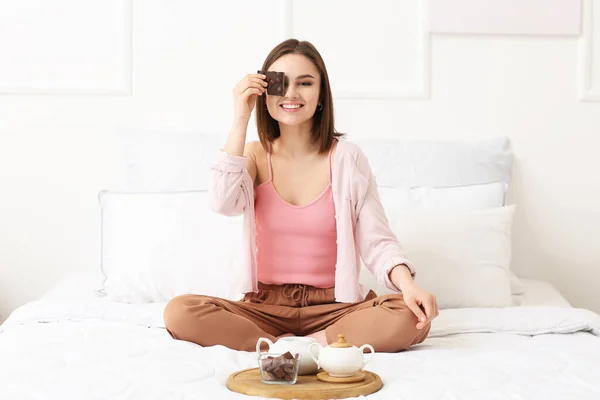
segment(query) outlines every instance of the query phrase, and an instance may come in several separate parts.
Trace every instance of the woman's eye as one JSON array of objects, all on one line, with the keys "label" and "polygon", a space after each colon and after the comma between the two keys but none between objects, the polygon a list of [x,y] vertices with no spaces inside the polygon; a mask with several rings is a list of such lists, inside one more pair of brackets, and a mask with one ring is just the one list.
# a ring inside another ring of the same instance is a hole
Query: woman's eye
[{"label": "woman's eye", "polygon": [[310,82],[304,82],[299,85],[306,86],[310,86],[313,84]]}]

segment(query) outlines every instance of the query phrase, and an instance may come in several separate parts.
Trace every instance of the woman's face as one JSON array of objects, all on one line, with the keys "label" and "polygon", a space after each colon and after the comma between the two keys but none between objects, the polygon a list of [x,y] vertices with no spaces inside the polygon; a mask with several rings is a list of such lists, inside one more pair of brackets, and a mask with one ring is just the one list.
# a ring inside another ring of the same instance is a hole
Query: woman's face
[{"label": "woman's face", "polygon": [[283,96],[267,95],[266,100],[267,107],[271,117],[282,124],[289,125],[298,125],[306,122],[312,119],[319,102],[320,88],[320,75],[317,68],[309,59],[302,55],[296,54],[288,54],[276,60],[268,69],[270,71],[285,72],[285,92]]}]

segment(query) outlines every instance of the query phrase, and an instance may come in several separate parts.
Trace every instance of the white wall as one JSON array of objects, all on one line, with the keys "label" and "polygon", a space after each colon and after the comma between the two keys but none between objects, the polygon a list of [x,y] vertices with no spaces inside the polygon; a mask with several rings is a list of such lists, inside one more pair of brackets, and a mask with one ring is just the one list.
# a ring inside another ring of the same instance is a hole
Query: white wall
[{"label": "white wall", "polygon": [[[427,139],[480,138],[506,134],[511,138],[515,154],[513,201],[519,206],[515,223],[514,269],[522,276],[546,279],[555,284],[574,305],[600,311],[600,210],[600,156],[600,0],[573,1],[555,0],[555,7],[566,9],[551,21],[539,11],[540,0],[512,1],[513,12],[506,21],[480,22],[493,17],[477,0],[464,1],[440,23],[441,1],[408,0],[359,2],[355,1],[280,0],[200,2],[192,0],[94,0],[0,1],[0,321],[21,304],[36,299],[68,271],[100,268],[100,219],[97,195],[100,190],[124,188],[119,128],[151,128],[226,133],[231,123],[231,89],[244,74],[256,71],[271,48],[289,36],[312,41],[322,53],[332,78],[338,128],[353,137],[380,136]],[[468,32],[453,33],[457,20]],[[501,0],[486,0],[493,11]]]}]

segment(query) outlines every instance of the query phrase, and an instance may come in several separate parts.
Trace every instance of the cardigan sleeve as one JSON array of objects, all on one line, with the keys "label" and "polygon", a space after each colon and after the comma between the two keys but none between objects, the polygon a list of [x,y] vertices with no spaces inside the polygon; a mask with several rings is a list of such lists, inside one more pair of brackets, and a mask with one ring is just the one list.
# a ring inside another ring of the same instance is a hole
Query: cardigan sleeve
[{"label": "cardigan sleeve", "polygon": [[247,170],[248,158],[244,156],[235,156],[231,155],[220,149],[211,167],[210,176],[210,183],[208,191],[209,203],[212,209],[221,214],[229,216],[234,216],[243,214],[248,203],[248,196],[253,196],[253,189],[252,180]]}]

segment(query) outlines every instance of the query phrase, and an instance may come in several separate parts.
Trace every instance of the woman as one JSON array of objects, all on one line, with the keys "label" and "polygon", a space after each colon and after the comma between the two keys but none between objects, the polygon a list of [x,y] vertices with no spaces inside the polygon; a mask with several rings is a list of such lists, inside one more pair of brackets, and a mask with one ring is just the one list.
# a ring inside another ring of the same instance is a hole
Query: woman
[{"label": "woman", "polygon": [[[276,46],[267,57],[261,71],[285,72],[284,96],[266,95],[266,75],[258,73],[245,76],[234,89],[234,123],[224,148],[212,168],[211,203],[215,211],[227,215],[244,215],[247,259],[241,275],[236,277],[245,296],[240,302],[199,295],[178,296],[169,302],[164,313],[166,327],[174,338],[208,346],[220,344],[236,350],[253,351],[260,336],[275,341],[280,337],[291,335],[311,336],[323,345],[337,341],[337,333],[344,333],[349,341],[358,346],[369,342],[378,352],[398,352],[423,341],[429,332],[431,320],[438,315],[436,298],[413,282],[415,271],[389,227],[378,193],[376,182],[367,159],[357,146],[341,138],[342,134],[335,131],[332,97],[327,72],[321,56],[310,42],[289,39]],[[398,293],[379,297],[359,284],[360,257],[380,283]],[[255,103],[259,141],[246,143],[247,126]]]}]

